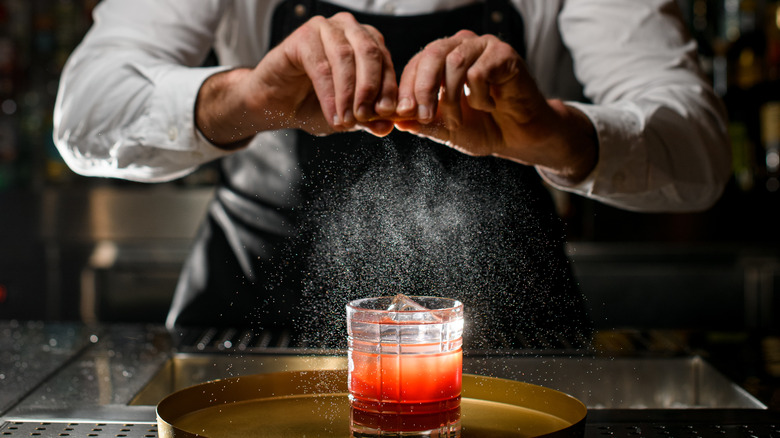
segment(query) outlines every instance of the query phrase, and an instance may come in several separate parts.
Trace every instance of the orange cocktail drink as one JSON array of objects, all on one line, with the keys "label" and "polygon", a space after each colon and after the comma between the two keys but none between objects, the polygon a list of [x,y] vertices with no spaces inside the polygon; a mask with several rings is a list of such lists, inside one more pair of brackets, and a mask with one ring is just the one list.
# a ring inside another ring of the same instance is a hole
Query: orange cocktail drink
[{"label": "orange cocktail drink", "polygon": [[463,306],[458,300],[433,297],[410,297],[401,296],[363,299],[351,302],[347,307],[348,320],[349,392],[353,408],[382,413],[423,413],[450,410],[459,406],[462,383],[462,352]]}]

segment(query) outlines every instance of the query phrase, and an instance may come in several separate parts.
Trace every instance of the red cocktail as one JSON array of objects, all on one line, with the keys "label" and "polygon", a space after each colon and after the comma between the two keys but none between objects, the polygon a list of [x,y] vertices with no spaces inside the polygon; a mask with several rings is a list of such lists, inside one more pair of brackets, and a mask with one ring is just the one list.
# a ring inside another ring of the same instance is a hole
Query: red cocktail
[{"label": "red cocktail", "polygon": [[462,351],[463,305],[455,300],[431,297],[414,297],[414,302],[393,306],[393,297],[362,299],[347,305],[349,336],[349,390],[353,408],[374,412],[391,413],[421,413],[451,410],[459,405],[462,382]]}]

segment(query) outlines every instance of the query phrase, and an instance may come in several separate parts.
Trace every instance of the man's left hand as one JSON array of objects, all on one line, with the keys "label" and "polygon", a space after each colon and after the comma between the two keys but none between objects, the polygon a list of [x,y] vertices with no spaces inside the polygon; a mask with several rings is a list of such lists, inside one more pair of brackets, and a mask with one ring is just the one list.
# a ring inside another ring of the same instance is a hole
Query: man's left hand
[{"label": "man's left hand", "polygon": [[411,59],[403,71],[399,85],[396,127],[447,145],[466,154],[481,156],[492,155],[539,167],[563,182],[573,184],[585,178],[594,168],[597,158],[597,142],[594,126],[583,113],[557,100],[548,100],[541,93],[519,54],[509,45],[492,35],[479,36],[469,31],[461,31],[453,36],[432,42]]}]

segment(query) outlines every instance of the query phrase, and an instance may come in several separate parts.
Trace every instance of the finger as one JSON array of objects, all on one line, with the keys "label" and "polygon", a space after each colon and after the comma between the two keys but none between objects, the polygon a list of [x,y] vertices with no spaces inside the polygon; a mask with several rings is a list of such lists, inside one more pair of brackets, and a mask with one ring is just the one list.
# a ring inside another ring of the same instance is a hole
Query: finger
[{"label": "finger", "polygon": [[474,36],[473,32],[467,31],[462,31],[451,37],[438,40],[431,43],[424,48],[418,61],[414,80],[414,94],[417,105],[418,119],[424,123],[430,122],[436,113],[440,90],[443,84],[446,60],[448,56],[463,40]]},{"label": "finger", "polygon": [[[364,26],[357,26],[348,28],[346,35],[355,51],[355,66],[356,70],[355,83],[355,91],[353,108],[357,121],[367,121],[375,118],[377,114],[376,109],[378,102],[385,97],[394,98],[396,91],[395,78],[389,53],[380,34],[375,29]],[[394,102],[383,102],[383,106],[394,108]]]},{"label": "finger", "polygon": [[375,110],[378,116],[388,116],[394,113],[396,108],[398,88],[395,72],[388,51],[383,72],[382,85],[381,90],[375,105]]},{"label": "finger", "polygon": [[[512,47],[496,39],[486,38],[487,44],[481,56],[476,60],[467,73],[467,83],[470,90],[468,102],[471,107],[484,111],[492,111],[496,105],[496,98],[500,99],[508,93],[519,98],[518,86],[522,88],[524,84],[535,84],[525,68],[519,55]],[[497,95],[498,89],[502,91]]]},{"label": "finger", "polygon": [[451,133],[441,122],[423,123],[417,120],[400,120],[395,122],[395,128],[401,131],[407,132],[444,144],[448,144]]},{"label": "finger", "polygon": [[395,121],[395,128],[405,132],[416,133],[420,130],[423,125],[417,121],[412,119],[406,119],[400,120]]},{"label": "finger", "polygon": [[417,117],[420,122],[425,123],[429,123],[433,118],[436,113],[438,100],[444,72],[444,67],[445,59],[453,44],[447,40],[440,40],[425,47],[417,63],[413,86],[413,93],[417,106]]},{"label": "finger", "polygon": [[290,54],[290,58],[301,67],[311,82],[320,104],[323,115],[328,123],[335,127],[342,127],[343,112],[337,112],[336,95],[333,80],[333,71],[324,46],[322,40],[319,27],[323,24],[324,18],[320,17],[314,17],[305,25],[296,30],[294,36],[285,40],[289,44],[287,50]]},{"label": "finger", "polygon": [[492,111],[495,107],[495,103],[493,99],[490,95],[490,87],[486,80],[478,73],[469,72],[468,78],[466,84],[468,91],[466,96],[468,104],[473,108],[483,111],[488,112]]},{"label": "finger", "polygon": [[389,134],[394,129],[394,125],[392,121],[386,120],[376,120],[359,124],[364,130],[369,132],[379,137],[383,137]]},{"label": "finger", "polygon": [[466,84],[467,72],[472,65],[480,56],[484,50],[485,46],[483,40],[476,38],[466,38],[448,54],[445,63],[444,83],[442,96],[441,110],[451,129],[460,125],[462,120],[461,103],[464,92],[464,85]]},{"label": "finger", "polygon": [[357,62],[353,44],[348,35],[350,29],[345,30],[343,26],[357,26],[356,22],[352,23],[346,22],[347,18],[342,16],[326,21],[320,26],[321,44],[323,45],[332,74],[336,115],[333,121],[334,126],[346,128],[352,126],[355,122],[353,107],[355,92]]},{"label": "finger", "polygon": [[394,114],[397,102],[398,88],[395,71],[391,55],[385,44],[383,36],[374,28],[369,26],[369,30],[375,33],[375,37],[381,45],[383,49],[383,69],[381,90],[376,102],[375,110],[380,117]]},{"label": "finger", "polygon": [[416,78],[417,67],[422,54],[417,52],[409,61],[402,72],[398,87],[398,103],[396,108],[396,112],[399,116],[409,118],[416,117],[417,105],[414,94],[414,86]]}]

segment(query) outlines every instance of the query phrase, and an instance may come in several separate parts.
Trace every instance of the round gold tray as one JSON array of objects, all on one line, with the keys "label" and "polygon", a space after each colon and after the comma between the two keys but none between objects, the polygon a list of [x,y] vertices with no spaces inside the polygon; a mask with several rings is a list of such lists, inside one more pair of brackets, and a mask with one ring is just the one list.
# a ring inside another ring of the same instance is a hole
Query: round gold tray
[{"label": "round gold tray", "polygon": [[[364,416],[356,415],[351,409],[347,394],[347,370],[318,370],[259,374],[214,381],[193,386],[169,395],[157,405],[158,432],[161,438],[180,437],[295,437],[370,436],[353,432],[366,424]],[[583,437],[587,410],[582,402],[564,393],[540,386],[509,380],[464,374],[460,408],[455,414],[447,413],[444,419],[449,431],[456,429],[459,437]],[[388,425],[415,423],[406,416],[401,415],[394,418],[372,419],[381,423],[384,431]],[[394,436],[407,436],[401,432]]]}]

